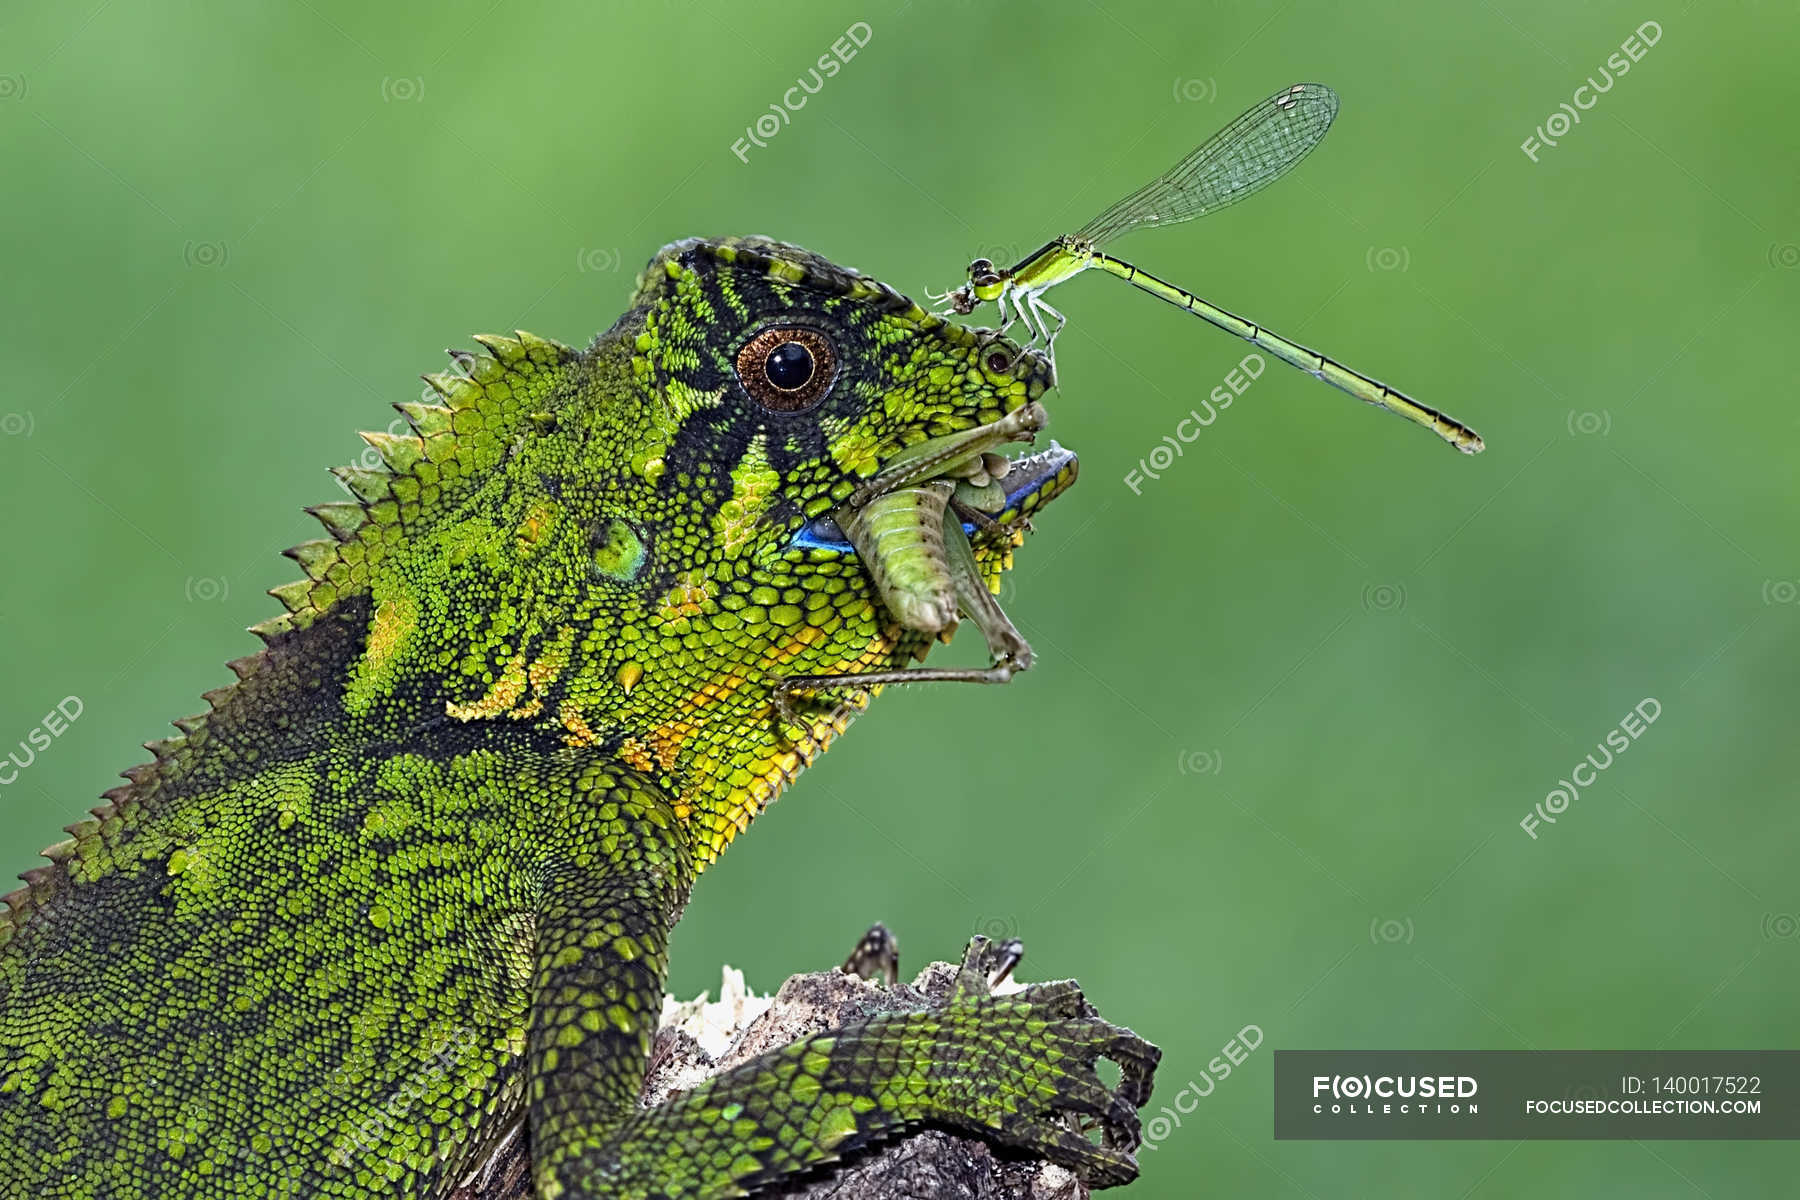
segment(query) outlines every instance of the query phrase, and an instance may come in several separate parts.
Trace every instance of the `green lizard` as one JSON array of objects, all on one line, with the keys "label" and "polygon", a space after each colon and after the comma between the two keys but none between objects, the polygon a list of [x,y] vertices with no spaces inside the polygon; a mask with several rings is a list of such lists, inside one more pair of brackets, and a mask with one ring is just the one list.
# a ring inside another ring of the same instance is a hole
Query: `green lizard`
[{"label": "green lizard", "polygon": [[[893,461],[912,464],[896,482],[920,487],[920,445],[942,438],[985,458],[976,480],[990,492],[994,445],[1030,435],[1051,371],[1042,356],[935,317],[882,284],[794,247],[755,238],[677,242],[652,259],[625,314],[584,352],[522,333],[427,379],[442,402],[402,404],[411,434],[366,434],[386,467],[338,470],[356,500],[311,509],[332,536],[290,549],[306,578],[272,590],[288,611],[254,628],[267,644],[141,765],[0,906],[0,1195],[84,1198],[442,1196],[523,1122],[540,1197],[739,1196],[928,1122],[958,1128],[1068,1165],[1096,1186],[1128,1181],[1158,1051],[1095,1015],[1071,982],[990,995],[975,952],[952,999],[795,1042],[650,1109],[637,1103],[664,986],[667,940],[695,879],[897,671],[925,655],[932,634],[896,619],[830,516]],[[1013,464],[1001,506],[974,535],[974,568],[995,588],[1034,511],[1073,481],[1074,456],[1056,447]],[[1095,1069],[1103,1056],[1122,1067],[1110,1088]]]}]

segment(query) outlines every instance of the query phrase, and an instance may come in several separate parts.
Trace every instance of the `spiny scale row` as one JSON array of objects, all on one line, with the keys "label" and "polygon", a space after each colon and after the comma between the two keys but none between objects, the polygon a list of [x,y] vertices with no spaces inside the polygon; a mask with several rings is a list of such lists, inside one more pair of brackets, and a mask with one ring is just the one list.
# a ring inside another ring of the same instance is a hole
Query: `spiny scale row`
[{"label": "spiny scale row", "polygon": [[[526,372],[560,363],[575,353],[570,347],[518,330],[515,337],[475,335],[489,355],[449,350],[457,370],[421,376],[446,403],[402,402],[393,406],[409,420],[413,436],[364,431],[361,437],[379,452],[385,471],[342,466],[332,471],[359,500],[315,505],[305,510],[320,521],[332,538],[306,541],[283,552],[300,565],[309,578],[269,590],[289,612],[250,628],[266,641],[293,627],[288,618],[308,603],[314,586],[372,524],[382,523],[387,515],[376,508],[391,500],[393,479],[412,474],[427,457],[427,439],[454,438],[455,414],[478,405],[486,387],[515,370]],[[222,707],[238,686],[266,663],[267,649],[227,662],[238,681],[203,693],[209,710],[173,721],[180,734],[142,744],[153,758],[120,773],[129,782],[102,793],[104,803],[90,809],[90,817],[63,827],[72,836],[41,851],[48,863],[20,873],[25,886],[0,896],[0,946],[8,942],[32,910],[49,899],[83,840],[102,836],[108,823],[123,821],[155,790],[155,784],[203,741],[208,717]]]}]

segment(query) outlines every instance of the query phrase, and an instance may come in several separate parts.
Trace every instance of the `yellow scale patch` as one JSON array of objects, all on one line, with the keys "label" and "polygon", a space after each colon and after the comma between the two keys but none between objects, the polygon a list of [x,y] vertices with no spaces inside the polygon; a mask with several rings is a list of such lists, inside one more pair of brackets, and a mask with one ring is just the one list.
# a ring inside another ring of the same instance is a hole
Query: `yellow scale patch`
[{"label": "yellow scale patch", "polygon": [[678,574],[673,585],[659,601],[658,614],[664,622],[670,622],[678,618],[698,616],[705,611],[705,605],[712,595],[712,589],[703,572],[696,570],[687,570]]},{"label": "yellow scale patch", "polygon": [[558,718],[568,732],[565,742],[571,747],[580,747],[597,745],[601,739],[589,725],[580,709],[573,703],[566,701],[559,706]]},{"label": "yellow scale patch", "polygon": [[[849,714],[842,710],[811,722],[804,743],[783,749],[767,748],[739,769],[748,780],[734,787],[723,797],[724,805],[709,816],[710,833],[702,833],[701,849],[714,859],[786,786],[848,727]],[[892,639],[878,634],[871,638],[860,653],[823,666],[813,673],[830,674],[853,673],[883,661],[892,647]],[[802,625],[789,640],[767,651],[759,665],[767,671],[797,658],[826,635],[822,629]],[[745,675],[731,674],[698,690],[683,703],[684,712],[696,714],[737,694],[747,681]],[[682,719],[662,725],[650,735],[660,761],[665,748],[674,756],[699,727],[695,719]],[[688,819],[702,790],[697,786],[684,790],[673,807],[678,818]],[[769,716],[775,709],[772,700],[752,715],[752,719]]]},{"label": "yellow scale patch", "polygon": [[446,700],[445,708],[447,715],[457,720],[466,721],[499,716],[511,709],[525,692],[527,681],[525,653],[521,651],[508,662],[501,675],[482,698],[466,705]]},{"label": "yellow scale patch", "polygon": [[374,607],[364,653],[355,663],[345,693],[345,707],[354,714],[364,712],[388,686],[399,664],[399,655],[417,625],[419,610],[418,601],[397,582],[390,584],[384,579],[376,581]]},{"label": "yellow scale patch", "polygon": [[528,552],[537,548],[553,525],[555,513],[549,506],[540,501],[532,505],[517,530],[517,538],[520,548]]},{"label": "yellow scale patch", "polygon": [[525,652],[521,651],[508,662],[501,675],[482,698],[469,704],[446,701],[446,714],[454,719],[465,721],[502,716],[523,719],[537,715],[543,709],[543,693],[561,674],[567,665],[574,636],[574,628],[564,628],[540,656],[528,665]]},{"label": "yellow scale patch", "polygon": [[654,761],[645,745],[635,737],[628,737],[619,747],[620,757],[635,769],[648,773],[654,769]]},{"label": "yellow scale patch", "polygon": [[752,540],[774,496],[781,477],[767,464],[766,435],[758,434],[733,473],[734,493],[713,515],[712,524],[719,548],[727,554],[734,555]]}]

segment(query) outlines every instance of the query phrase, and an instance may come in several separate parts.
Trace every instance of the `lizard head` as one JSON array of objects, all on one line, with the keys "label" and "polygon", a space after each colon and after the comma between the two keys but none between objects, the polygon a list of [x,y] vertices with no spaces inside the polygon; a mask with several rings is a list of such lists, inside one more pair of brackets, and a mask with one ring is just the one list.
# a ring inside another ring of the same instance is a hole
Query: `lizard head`
[{"label": "lizard head", "polygon": [[[675,242],[650,261],[627,314],[603,340],[632,381],[616,427],[632,479],[621,482],[659,545],[654,575],[631,619],[653,636],[651,656],[632,658],[644,671],[627,695],[600,669],[595,707],[622,717],[621,751],[650,775],[667,774],[712,854],[721,849],[867,703],[866,691],[796,695],[787,720],[772,701],[773,684],[784,675],[842,675],[899,668],[923,656],[931,640],[902,628],[884,608],[866,568],[838,530],[832,515],[859,487],[910,446],[990,423],[1039,399],[1051,384],[1050,364],[1035,352],[940,319],[886,285],[798,248],[758,238]],[[1075,456],[1057,447],[1020,458],[1006,476],[998,526],[974,537],[977,565],[993,587],[1024,535],[1026,517],[1073,481]]]},{"label": "lizard head", "polygon": [[[924,655],[932,639],[902,627],[884,607],[863,564],[832,522],[833,511],[908,447],[991,423],[1036,401],[1052,382],[1047,360],[1002,338],[945,321],[883,284],[793,246],[750,238],[678,241],[649,261],[625,314],[583,353],[533,337],[481,339],[489,355],[459,357],[459,370],[429,379],[443,402],[401,406],[413,429],[367,436],[387,469],[339,471],[357,502],[318,510],[336,538],[295,549],[310,578],[276,591],[291,611],[262,632],[279,635],[367,594],[352,616],[365,625],[362,651],[348,673],[345,708],[368,722],[390,708],[542,738],[559,752],[577,747],[624,762],[670,794],[703,863],[712,859],[867,704],[868,691],[797,693],[784,712],[773,692],[785,675],[836,676],[903,668]],[[1002,480],[1005,500],[972,539],[979,573],[995,589],[1034,511],[1074,480],[1075,456],[1055,446],[1018,459]]]}]

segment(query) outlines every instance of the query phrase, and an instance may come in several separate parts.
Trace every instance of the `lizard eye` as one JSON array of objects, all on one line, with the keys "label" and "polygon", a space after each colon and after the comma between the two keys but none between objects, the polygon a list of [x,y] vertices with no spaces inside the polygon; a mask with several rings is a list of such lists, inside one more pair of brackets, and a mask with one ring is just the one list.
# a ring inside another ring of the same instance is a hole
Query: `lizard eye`
[{"label": "lizard eye", "polygon": [[814,328],[798,326],[779,326],[762,330],[739,350],[736,362],[739,381],[758,404],[771,411],[792,412],[810,408],[827,393],[836,374],[836,355],[829,338]]}]

